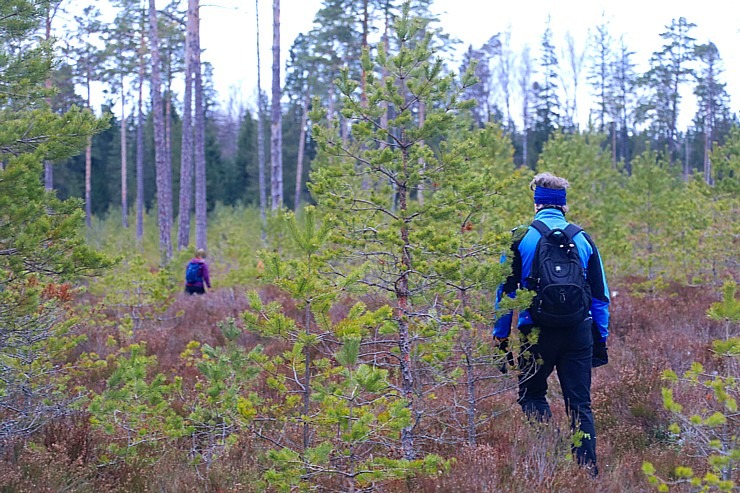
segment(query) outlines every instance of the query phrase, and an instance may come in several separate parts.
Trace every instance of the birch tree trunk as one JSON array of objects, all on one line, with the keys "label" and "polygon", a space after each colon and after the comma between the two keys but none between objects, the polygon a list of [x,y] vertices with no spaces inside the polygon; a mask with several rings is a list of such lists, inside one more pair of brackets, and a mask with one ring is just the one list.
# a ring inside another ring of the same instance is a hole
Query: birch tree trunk
[{"label": "birch tree trunk", "polygon": [[195,170],[195,204],[196,226],[196,248],[207,250],[207,207],[206,184],[205,139],[205,119],[203,99],[203,86],[201,61],[199,0],[193,0],[195,13],[194,17],[192,54],[193,58],[194,80],[194,148]]},{"label": "birch tree trunk", "polygon": [[280,209],[283,204],[283,180],[282,157],[282,120],[280,99],[281,99],[280,74],[280,0],[273,0],[273,41],[272,90],[271,113],[271,178],[272,210]]},{"label": "birch tree trunk", "polygon": [[163,262],[168,263],[172,257],[171,226],[171,189],[167,190],[167,164],[165,140],[165,130],[161,89],[160,55],[157,20],[157,14],[155,0],[149,0],[149,26],[152,70],[151,77],[151,90],[155,153],[158,212],[158,216],[160,239],[160,250]]},{"label": "birch tree trunk", "polygon": [[185,64],[185,80],[182,125],[180,186],[179,197],[179,212],[178,249],[186,248],[189,244],[190,230],[190,216],[192,203],[193,161],[193,137],[192,118],[193,52],[195,21],[197,4],[195,0],[188,0]]}]

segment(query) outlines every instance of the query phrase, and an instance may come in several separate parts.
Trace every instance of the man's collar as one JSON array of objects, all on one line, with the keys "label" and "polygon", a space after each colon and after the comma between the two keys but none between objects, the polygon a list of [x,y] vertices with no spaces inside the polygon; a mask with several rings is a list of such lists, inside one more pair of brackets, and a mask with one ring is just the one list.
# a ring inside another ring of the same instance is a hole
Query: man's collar
[{"label": "man's collar", "polygon": [[546,208],[542,209],[535,214],[535,219],[541,219],[545,217],[554,218],[565,218],[564,213],[560,209],[554,208]]}]

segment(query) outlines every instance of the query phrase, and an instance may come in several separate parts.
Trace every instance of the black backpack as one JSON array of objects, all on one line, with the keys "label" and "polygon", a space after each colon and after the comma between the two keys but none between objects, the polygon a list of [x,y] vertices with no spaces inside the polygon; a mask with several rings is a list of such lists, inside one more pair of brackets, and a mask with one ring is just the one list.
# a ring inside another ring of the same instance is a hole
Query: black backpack
[{"label": "black backpack", "polygon": [[185,277],[187,284],[192,284],[199,283],[203,281],[202,274],[202,263],[198,262],[191,262],[187,265]]},{"label": "black backpack", "polygon": [[541,235],[534,254],[530,275],[527,279],[529,288],[536,293],[529,311],[535,324],[542,327],[562,328],[579,324],[588,317],[592,298],[590,286],[586,279],[574,238],[583,229],[570,223],[565,229],[550,229],[542,221],[536,220],[531,224]]}]

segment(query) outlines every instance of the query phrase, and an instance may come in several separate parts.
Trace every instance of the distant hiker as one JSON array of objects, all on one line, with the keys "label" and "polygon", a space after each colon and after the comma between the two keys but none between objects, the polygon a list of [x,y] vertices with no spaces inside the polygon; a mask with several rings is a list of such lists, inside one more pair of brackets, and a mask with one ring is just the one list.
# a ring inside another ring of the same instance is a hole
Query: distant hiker
[{"label": "distant hiker", "polygon": [[205,294],[205,286],[211,289],[208,266],[205,260],[206,254],[204,249],[198,249],[195,253],[195,257],[191,259],[187,265],[185,273],[185,292],[189,294]]},{"label": "distant hiker", "polygon": [[[564,216],[568,212],[566,197],[567,180],[548,173],[535,175],[530,185],[534,193],[535,216],[532,224],[515,229],[512,246],[512,273],[498,289],[497,306],[504,295],[514,298],[517,287],[535,290],[535,298],[530,308],[519,313],[518,329],[525,338],[535,328],[539,329],[538,341],[529,348],[529,358],[519,357],[520,368],[518,401],[526,415],[545,422],[552,416],[546,397],[548,377],[556,367],[567,411],[574,431],[577,426],[583,434],[580,444],[574,451],[579,464],[588,467],[592,475],[597,475],[595,430],[590,395],[592,368],[608,362],[606,343],[609,321],[609,293],[601,259],[592,239],[576,225],[569,225]],[[502,351],[507,352],[512,316],[511,311],[496,320],[493,332],[494,340]],[[537,359],[538,365],[530,364]]]}]

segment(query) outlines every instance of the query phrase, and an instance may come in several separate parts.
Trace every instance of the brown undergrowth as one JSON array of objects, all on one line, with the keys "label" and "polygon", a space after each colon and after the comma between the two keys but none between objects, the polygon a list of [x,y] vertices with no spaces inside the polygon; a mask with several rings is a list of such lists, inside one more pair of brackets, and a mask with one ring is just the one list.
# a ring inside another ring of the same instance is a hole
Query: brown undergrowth
[{"label": "brown undergrowth", "polygon": [[[670,418],[663,409],[661,397],[662,373],[668,367],[681,374],[695,360],[711,367],[710,340],[722,336],[722,327],[704,316],[709,305],[718,299],[716,294],[698,288],[678,288],[653,296],[631,296],[626,288],[613,299],[609,365],[594,370],[593,405],[596,421],[600,475],[596,480],[573,462],[568,426],[557,382],[554,375],[550,385],[554,419],[547,425],[534,425],[526,421],[516,405],[514,389],[496,397],[491,406],[504,411],[479,431],[478,446],[440,445],[434,451],[454,460],[449,471],[435,476],[381,484],[377,491],[393,492],[616,492],[639,492],[650,491],[640,466],[647,459],[666,477],[679,463],[702,467],[667,433]],[[0,492],[9,492],[178,491],[219,492],[256,491],[255,480],[261,470],[261,444],[244,432],[230,449],[206,469],[194,466],[186,452],[188,446],[176,447],[145,463],[123,462],[102,467],[99,460],[109,438],[91,427],[83,411],[75,416],[48,424],[41,433],[27,440],[6,444],[0,448]],[[157,356],[158,370],[171,377],[193,378],[193,369],[182,362],[180,355],[190,340],[217,346],[225,342],[216,322],[239,315],[248,305],[245,293],[230,289],[215,290],[203,297],[180,294],[162,317],[150,319],[133,337],[146,342],[149,353]],[[81,325],[88,337],[75,354],[94,351],[104,357],[111,348],[105,341],[117,335],[114,328]],[[281,301],[290,317],[299,315],[290,301],[274,288],[262,288],[262,299]],[[88,373],[82,383],[98,389],[105,384],[106,371]],[[268,342],[246,332],[237,342],[248,349],[261,342],[273,351]],[[332,317],[341,318],[347,309],[337,307]]]}]

